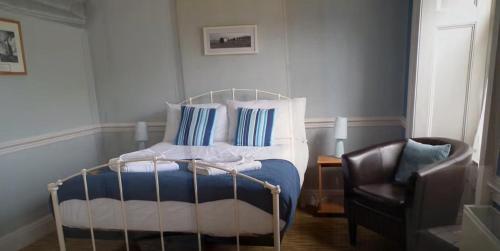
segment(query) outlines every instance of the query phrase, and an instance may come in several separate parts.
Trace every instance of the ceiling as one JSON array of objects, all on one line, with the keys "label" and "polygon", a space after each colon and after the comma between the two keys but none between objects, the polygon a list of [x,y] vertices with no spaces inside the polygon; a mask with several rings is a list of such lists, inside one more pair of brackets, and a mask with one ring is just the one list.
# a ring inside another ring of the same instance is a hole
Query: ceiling
[{"label": "ceiling", "polygon": [[85,24],[86,20],[85,9],[85,4],[87,0],[0,0],[0,9],[8,11],[15,12],[55,21],[79,25]]}]

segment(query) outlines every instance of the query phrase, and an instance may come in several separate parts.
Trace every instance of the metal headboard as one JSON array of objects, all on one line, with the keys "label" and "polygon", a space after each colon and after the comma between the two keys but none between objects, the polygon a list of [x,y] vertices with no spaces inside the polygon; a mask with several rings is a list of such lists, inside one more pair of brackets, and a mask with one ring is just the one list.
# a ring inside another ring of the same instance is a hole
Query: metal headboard
[{"label": "metal headboard", "polygon": [[198,99],[205,97],[209,97],[211,103],[214,103],[214,94],[218,94],[228,92],[226,93],[230,93],[233,100],[236,100],[236,95],[239,93],[254,93],[255,97],[255,100],[259,100],[259,95],[261,94],[265,94],[277,97],[278,100],[285,99],[290,99],[289,97],[276,93],[262,90],[254,89],[240,89],[233,88],[229,89],[225,89],[214,91],[210,91],[202,94],[187,98],[187,99],[179,103],[180,104],[191,104]]}]

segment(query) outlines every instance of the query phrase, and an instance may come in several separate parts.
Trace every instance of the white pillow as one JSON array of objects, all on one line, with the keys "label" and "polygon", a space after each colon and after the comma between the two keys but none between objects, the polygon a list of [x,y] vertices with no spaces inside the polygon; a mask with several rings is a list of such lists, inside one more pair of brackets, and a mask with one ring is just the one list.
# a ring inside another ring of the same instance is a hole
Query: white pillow
[{"label": "white pillow", "polygon": [[265,100],[243,101],[230,100],[226,101],[229,120],[229,124],[228,141],[233,145],[235,137],[237,124],[237,109],[243,107],[243,108],[262,109],[276,109],[276,120],[272,142],[276,144],[288,142],[292,136],[298,139],[302,140],[306,139],[304,122],[305,112],[306,98],[293,98],[295,99],[277,100]]},{"label": "white pillow", "polygon": [[[225,142],[227,139],[227,130],[228,126],[227,109],[225,105],[214,103],[209,104],[199,104],[185,105],[187,106],[203,108],[217,108],[214,132],[214,142]],[[174,143],[176,138],[180,122],[181,116],[181,105],[175,104],[171,104],[167,102],[167,116],[165,132],[163,141],[165,142]]]}]

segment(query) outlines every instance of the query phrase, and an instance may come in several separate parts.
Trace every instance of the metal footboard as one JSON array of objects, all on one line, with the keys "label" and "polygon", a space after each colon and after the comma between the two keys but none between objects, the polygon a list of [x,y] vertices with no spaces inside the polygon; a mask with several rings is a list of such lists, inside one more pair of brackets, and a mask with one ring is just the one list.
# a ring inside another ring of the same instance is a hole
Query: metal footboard
[{"label": "metal footboard", "polygon": [[[154,172],[156,192],[156,199],[158,218],[158,230],[163,251],[165,250],[165,245],[163,224],[163,220],[161,212],[161,202],[160,198],[161,192],[159,188],[159,178],[157,165],[158,161],[174,161],[178,163],[190,163],[193,168],[193,179],[195,203],[195,218],[198,250],[201,251],[202,247],[200,225],[200,217],[198,195],[197,170],[197,160],[177,160],[162,158],[156,158],[152,159],[137,159],[125,161],[120,159],[117,174],[120,196],[120,201],[122,228],[124,235],[124,240],[127,251],[129,250],[129,242],[127,221],[127,214],[124,201],[121,168],[126,162],[143,161],[152,161],[154,166]],[[231,170],[215,166],[212,167],[224,171],[232,176],[233,188],[234,210],[235,219],[234,220],[234,226],[236,242],[236,250],[240,250],[240,231],[239,218],[238,185],[237,178],[243,178],[261,185],[272,193],[273,212],[272,223],[273,228],[274,250],[280,251],[280,222],[279,201],[280,187],[238,172],[237,170]],[[78,176],[82,176],[88,215],[88,223],[92,244],[92,249],[96,251],[96,246],[93,222],[93,214],[89,197],[89,189],[87,181],[87,173],[108,167],[107,163],[90,169],[84,169],[79,173],[73,175],[61,180],[48,184],[48,190],[51,196],[52,203],[59,245],[59,250],[66,251],[66,246],[63,228],[63,224],[59,205],[58,194],[59,187],[63,185],[65,181]]]}]

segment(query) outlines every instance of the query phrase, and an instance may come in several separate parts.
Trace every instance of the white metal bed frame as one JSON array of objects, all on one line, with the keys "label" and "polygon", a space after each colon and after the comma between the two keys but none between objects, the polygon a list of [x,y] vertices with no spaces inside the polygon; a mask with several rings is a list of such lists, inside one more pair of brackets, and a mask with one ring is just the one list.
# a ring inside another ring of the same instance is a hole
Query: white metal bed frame
[{"label": "white metal bed frame", "polygon": [[[160,199],[159,179],[157,165],[157,161],[174,161],[180,163],[187,163],[193,165],[193,177],[195,204],[195,220],[197,232],[197,238],[198,250],[202,251],[201,238],[201,234],[199,226],[199,207],[198,196],[197,173],[197,160],[178,160],[155,157],[152,159],[145,159],[123,160],[119,159],[118,163],[120,168],[118,168],[117,175],[120,195],[122,226],[126,250],[129,251],[129,244],[127,220],[127,215],[123,193],[121,168],[126,162],[145,161],[153,161],[156,190],[156,199],[158,219],[158,231],[160,235],[161,246],[163,251],[165,250],[165,243],[163,233],[162,219]],[[83,180],[84,186],[88,217],[89,230],[91,235],[92,249],[96,250],[95,238],[93,224],[93,216],[89,196],[87,178],[88,173],[108,166],[107,163],[88,169],[82,169],[80,172],[48,184],[48,190],[50,194],[55,221],[60,251],[65,251],[66,247],[61,214],[59,206],[58,193],[59,187],[63,185],[65,181],[81,175]],[[235,224],[236,250],[240,250],[239,208],[238,204],[237,187],[237,178],[240,177],[261,185],[270,191],[272,195],[273,212],[272,223],[273,228],[274,250],[280,251],[280,222],[279,201],[280,187],[238,172],[237,170],[232,170],[214,166],[212,167],[226,172],[232,176],[233,184],[233,193],[235,216]],[[226,92],[230,92],[234,101],[238,92],[255,92],[255,100],[259,100],[259,94],[267,94],[272,96],[276,96],[279,100],[289,98],[278,93],[271,92],[254,89],[237,89],[233,88],[207,92],[196,96],[190,97],[178,104],[193,104],[194,100],[207,96],[211,97],[209,102],[214,103],[214,94]]]}]

